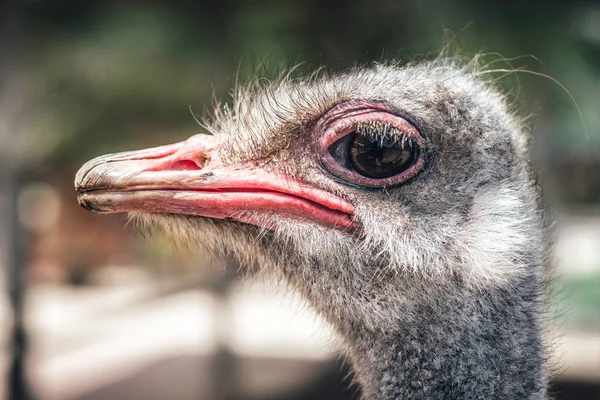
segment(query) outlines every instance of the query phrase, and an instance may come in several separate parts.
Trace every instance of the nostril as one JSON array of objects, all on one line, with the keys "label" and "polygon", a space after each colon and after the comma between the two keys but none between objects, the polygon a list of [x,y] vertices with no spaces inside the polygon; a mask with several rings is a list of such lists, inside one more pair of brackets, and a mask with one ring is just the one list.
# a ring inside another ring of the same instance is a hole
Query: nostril
[{"label": "nostril", "polygon": [[188,156],[176,155],[173,157],[169,157],[166,159],[161,160],[144,169],[144,171],[194,171],[202,170],[209,161],[208,157],[200,156]]},{"label": "nostril", "polygon": [[201,158],[198,162],[190,160],[180,160],[173,163],[168,169],[171,170],[201,170],[205,160]]}]

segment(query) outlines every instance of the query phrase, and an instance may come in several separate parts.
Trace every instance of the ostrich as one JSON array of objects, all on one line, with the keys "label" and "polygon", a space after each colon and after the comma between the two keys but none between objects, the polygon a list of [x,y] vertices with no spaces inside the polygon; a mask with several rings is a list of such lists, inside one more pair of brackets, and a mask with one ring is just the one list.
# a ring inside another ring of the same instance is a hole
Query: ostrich
[{"label": "ostrich", "polygon": [[523,126],[477,66],[459,64],[449,59],[404,65],[379,64],[330,75],[318,74],[305,78],[251,85],[235,94],[232,107],[219,106],[206,126],[207,134],[197,134],[180,143],[95,158],[81,168],[74,179],[80,205],[89,210],[102,213],[127,212],[145,228],[165,232],[177,240],[236,258],[245,266],[263,270],[291,286],[333,326],[350,361],[365,399],[547,399],[547,370],[541,324],[543,267],[549,255],[548,225],[527,154],[528,136]]}]

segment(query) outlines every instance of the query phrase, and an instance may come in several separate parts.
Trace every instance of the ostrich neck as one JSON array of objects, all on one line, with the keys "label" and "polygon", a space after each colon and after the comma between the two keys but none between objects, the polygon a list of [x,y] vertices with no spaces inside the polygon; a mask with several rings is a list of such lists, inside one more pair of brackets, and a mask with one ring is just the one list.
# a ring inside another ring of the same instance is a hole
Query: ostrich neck
[{"label": "ostrich neck", "polygon": [[506,289],[448,295],[420,308],[413,320],[399,319],[397,331],[392,334],[378,331],[368,331],[359,327],[350,327],[351,332],[346,332],[349,354],[363,390],[364,398],[369,400],[410,399],[546,399],[546,380],[539,323],[539,296],[538,283],[532,277]]}]

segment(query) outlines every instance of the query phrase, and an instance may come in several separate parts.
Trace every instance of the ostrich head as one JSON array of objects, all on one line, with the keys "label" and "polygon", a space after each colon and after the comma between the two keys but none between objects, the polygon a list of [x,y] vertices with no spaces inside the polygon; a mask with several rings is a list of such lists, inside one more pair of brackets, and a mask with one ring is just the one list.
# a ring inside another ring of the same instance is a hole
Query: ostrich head
[{"label": "ostrich head", "polygon": [[[253,86],[236,94],[233,107],[220,107],[206,127],[210,134],[194,135],[184,142],[146,150],[107,155],[87,162],[76,175],[79,203],[90,211],[131,213],[145,227],[159,228],[179,240],[203,246],[215,252],[232,254],[248,266],[257,266],[290,284],[335,327],[344,340],[366,395],[375,398],[402,396],[415,381],[410,371],[420,371],[418,378],[434,387],[436,368],[470,378],[485,358],[500,356],[536,376],[529,392],[542,393],[543,370],[539,355],[537,304],[540,266],[543,254],[542,218],[526,155],[527,135],[508,108],[504,98],[483,81],[475,68],[457,66],[451,62],[440,61],[402,67],[380,65],[332,76],[320,76]],[[533,361],[522,361],[502,339],[528,347]],[[511,375],[500,365],[491,365],[479,378]],[[482,339],[480,334],[500,336],[495,344]],[[456,355],[458,347],[474,353],[470,358]],[[518,330],[517,338],[504,338],[511,330]],[[441,387],[452,387],[449,376]],[[423,378],[423,369],[431,364],[428,374]],[[418,393],[428,393],[422,385]]]}]

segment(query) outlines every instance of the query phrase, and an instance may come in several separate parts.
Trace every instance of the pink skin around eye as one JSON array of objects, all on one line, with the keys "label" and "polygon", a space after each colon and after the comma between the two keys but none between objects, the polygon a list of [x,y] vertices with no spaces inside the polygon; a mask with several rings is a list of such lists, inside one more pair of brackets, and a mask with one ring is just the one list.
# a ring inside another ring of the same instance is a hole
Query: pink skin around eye
[{"label": "pink skin around eye", "polygon": [[423,153],[413,166],[399,174],[388,178],[378,179],[365,177],[339,164],[329,152],[329,147],[346,135],[350,134],[360,125],[376,122],[380,122],[392,126],[415,142],[423,150],[425,146],[424,139],[416,128],[405,119],[395,114],[388,108],[381,104],[361,101],[344,103],[334,108],[324,115],[317,127],[322,136],[320,140],[320,156],[324,165],[330,173],[345,181],[366,187],[381,188],[397,185],[415,176],[422,168],[424,164]]}]

